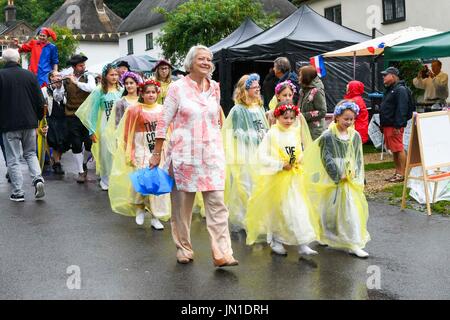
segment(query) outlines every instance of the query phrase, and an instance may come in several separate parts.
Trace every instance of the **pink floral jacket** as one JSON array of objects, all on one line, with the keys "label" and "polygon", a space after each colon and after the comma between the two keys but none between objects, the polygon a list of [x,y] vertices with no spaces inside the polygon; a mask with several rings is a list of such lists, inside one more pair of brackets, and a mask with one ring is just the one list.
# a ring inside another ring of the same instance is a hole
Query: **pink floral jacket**
[{"label": "pink floral jacket", "polygon": [[164,104],[163,115],[157,125],[156,138],[165,138],[169,127],[173,122],[173,129],[167,152],[166,171],[172,163],[177,190],[189,192],[224,190],[225,174],[225,159],[219,122],[221,117],[220,96],[220,88],[217,82],[210,80],[210,91],[202,93],[195,81],[187,76],[170,85]]}]

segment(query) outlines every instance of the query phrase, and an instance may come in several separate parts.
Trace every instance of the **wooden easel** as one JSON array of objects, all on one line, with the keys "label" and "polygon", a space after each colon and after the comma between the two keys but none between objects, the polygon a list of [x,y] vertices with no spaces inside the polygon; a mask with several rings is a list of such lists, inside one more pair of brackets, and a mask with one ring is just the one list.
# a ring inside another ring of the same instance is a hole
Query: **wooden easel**
[{"label": "wooden easel", "polygon": [[[444,135],[450,130],[450,110],[448,111],[442,111],[419,114],[414,114],[413,119],[407,157],[405,177],[403,188],[401,208],[403,210],[406,204],[406,198],[407,180],[412,179],[423,181],[428,215],[431,215],[430,197],[429,192],[428,183],[434,183],[433,198],[432,198],[435,203],[438,182],[450,179],[450,172],[441,171],[440,168],[450,166],[450,157],[445,156],[445,161],[441,156],[438,160],[435,154],[442,154],[443,150],[445,155],[450,148],[450,136],[445,137],[448,141],[448,145],[439,143],[431,149],[433,134],[438,137],[437,133]],[[427,133],[427,139],[424,139],[424,128],[421,128],[421,121],[425,119],[429,120],[434,117],[439,117],[444,126],[436,126],[434,133]],[[422,166],[423,175],[419,177],[410,177],[411,168]],[[433,170],[432,174],[428,174],[429,170]],[[448,125],[445,120],[446,116],[448,120]]]}]

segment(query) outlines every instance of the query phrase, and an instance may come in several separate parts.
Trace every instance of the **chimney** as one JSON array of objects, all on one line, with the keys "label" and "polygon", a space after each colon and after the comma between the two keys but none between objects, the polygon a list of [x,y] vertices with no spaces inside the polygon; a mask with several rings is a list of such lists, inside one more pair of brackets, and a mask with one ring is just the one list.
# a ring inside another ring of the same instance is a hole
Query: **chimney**
[{"label": "chimney", "polygon": [[94,0],[97,11],[104,11],[104,1],[102,0]]},{"label": "chimney", "polygon": [[4,10],[5,14],[5,21],[6,25],[16,21],[16,8],[13,0],[8,0],[8,4],[5,8]]}]

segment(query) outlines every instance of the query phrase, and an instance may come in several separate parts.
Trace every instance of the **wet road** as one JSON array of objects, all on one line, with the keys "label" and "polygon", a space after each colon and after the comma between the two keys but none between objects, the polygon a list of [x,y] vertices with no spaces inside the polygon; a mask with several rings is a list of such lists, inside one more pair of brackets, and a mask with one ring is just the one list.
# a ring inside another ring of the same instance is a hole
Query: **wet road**
[{"label": "wet road", "polygon": [[[71,153],[64,156],[67,173],[62,179],[50,175],[46,177],[46,201],[35,202],[26,169],[26,203],[14,203],[9,200],[10,188],[4,177],[6,168],[0,164],[0,299],[258,299],[450,299],[450,218],[437,215],[428,218],[424,213],[412,211],[401,212],[399,208],[377,203],[370,203],[369,231],[372,238],[367,247],[370,257],[364,261],[342,252],[311,245],[319,251],[318,256],[309,260],[299,259],[295,247],[288,247],[288,257],[273,256],[268,246],[245,246],[245,234],[232,234],[232,245],[240,266],[222,270],[213,268],[205,222],[196,214],[192,226],[192,237],[195,253],[195,261],[188,265],[177,264],[169,224],[164,231],[156,231],[150,228],[147,221],[144,227],[137,226],[132,218],[124,217],[111,212],[106,192],[100,190],[92,173],[90,182],[84,185],[75,184]],[[79,269],[80,289],[69,289],[67,285],[76,284]],[[376,288],[367,289],[367,281]]]}]

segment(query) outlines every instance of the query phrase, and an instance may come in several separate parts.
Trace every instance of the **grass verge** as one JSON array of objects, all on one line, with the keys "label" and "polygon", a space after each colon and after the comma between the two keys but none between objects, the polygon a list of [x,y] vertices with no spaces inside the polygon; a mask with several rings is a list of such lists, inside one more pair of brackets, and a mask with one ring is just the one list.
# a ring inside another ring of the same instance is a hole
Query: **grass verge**
[{"label": "grass verge", "polygon": [[[386,192],[389,200],[392,204],[396,205],[400,205],[403,189],[403,183],[398,183],[400,184],[395,184],[387,187],[383,189],[383,192]],[[450,215],[450,201],[439,201],[439,202],[431,204],[431,209],[432,213],[437,213],[445,215]],[[411,189],[407,188],[406,198],[407,202],[407,208],[413,209],[415,210],[426,211],[426,205],[418,204],[409,194],[410,190]]]}]

